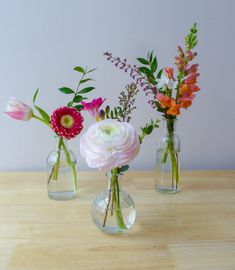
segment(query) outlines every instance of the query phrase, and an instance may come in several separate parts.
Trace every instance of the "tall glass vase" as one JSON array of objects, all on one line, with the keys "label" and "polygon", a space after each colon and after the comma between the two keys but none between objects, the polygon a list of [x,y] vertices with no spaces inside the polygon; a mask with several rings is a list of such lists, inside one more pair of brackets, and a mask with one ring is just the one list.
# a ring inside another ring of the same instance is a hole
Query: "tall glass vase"
[{"label": "tall glass vase", "polygon": [[136,216],[135,204],[133,200],[130,195],[120,188],[121,183],[120,179],[122,178],[123,174],[118,174],[117,167],[106,174],[108,181],[108,189],[103,192],[97,196],[92,205],[92,217],[95,224],[101,231],[108,233],[115,234],[124,232],[131,228],[134,224]]},{"label": "tall glass vase", "polygon": [[155,187],[156,191],[163,193],[173,194],[179,192],[180,168],[179,156],[180,152],[180,140],[176,133],[177,133],[176,126],[177,119],[169,118],[163,118],[164,127],[163,132],[159,145],[157,149],[157,155],[155,177]]},{"label": "tall glass vase", "polygon": [[47,172],[48,180],[47,184],[48,190],[48,194],[49,198],[56,200],[67,200],[76,197],[77,193],[77,179],[76,162],[76,158],[74,153],[70,150],[68,148],[66,139],[62,138],[63,137],[56,136],[56,150],[50,153],[47,159]]}]

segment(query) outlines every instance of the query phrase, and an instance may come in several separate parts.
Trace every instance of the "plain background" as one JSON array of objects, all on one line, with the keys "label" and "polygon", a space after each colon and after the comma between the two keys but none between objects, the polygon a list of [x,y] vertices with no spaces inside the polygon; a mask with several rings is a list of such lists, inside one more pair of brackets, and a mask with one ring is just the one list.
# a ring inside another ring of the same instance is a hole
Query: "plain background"
[{"label": "plain background", "polygon": [[[235,115],[234,111],[235,97],[235,67],[234,63],[235,37],[234,29],[235,23],[235,1],[197,0],[164,1],[152,0],[101,0],[97,1],[63,0],[17,0],[0,1],[0,85],[1,89],[0,108],[3,113],[8,97],[13,96],[32,106],[33,92],[39,87],[38,104],[49,112],[67,102],[68,98],[56,90],[61,86],[75,87],[80,75],[72,69],[77,65],[95,67],[99,68],[94,74],[96,90],[89,97],[105,96],[111,105],[116,104],[119,93],[130,80],[128,76],[105,60],[102,53],[110,50],[114,55],[127,58],[130,63],[136,63],[136,58],[147,54],[148,50],[153,49],[157,55],[160,67],[173,65],[177,44],[183,44],[184,37],[193,23],[197,21],[199,30],[198,59],[201,75],[199,81],[202,90],[198,94],[192,107],[180,115],[178,123],[178,133],[182,141],[182,153],[181,164],[183,169],[235,169]],[[55,146],[53,134],[48,128],[34,120],[27,122],[14,121],[1,113],[0,118],[1,129],[0,136],[1,145],[0,170],[44,170],[47,155]],[[144,141],[140,154],[131,164],[131,169],[153,169],[155,162],[155,151],[160,132],[159,129]],[[142,92],[137,99],[137,109],[133,115],[133,124],[137,129],[151,118],[161,117],[147,105],[147,99]],[[71,142],[71,148],[77,154],[79,170],[89,170],[79,155],[78,138]],[[85,115],[86,128],[92,121],[89,115]]]}]

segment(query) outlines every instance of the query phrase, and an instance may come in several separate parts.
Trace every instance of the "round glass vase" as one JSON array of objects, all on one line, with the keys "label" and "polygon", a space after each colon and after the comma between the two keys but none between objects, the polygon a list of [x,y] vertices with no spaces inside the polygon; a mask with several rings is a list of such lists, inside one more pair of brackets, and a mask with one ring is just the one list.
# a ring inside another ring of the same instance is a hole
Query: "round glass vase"
[{"label": "round glass vase", "polygon": [[76,159],[75,154],[70,150],[68,149],[67,144],[67,140],[61,137],[56,136],[56,150],[50,153],[47,159],[47,182],[48,194],[49,198],[56,200],[68,200],[76,197],[77,193],[77,180]]},{"label": "round glass vase", "polygon": [[113,169],[109,172],[105,174],[108,180],[108,189],[103,192],[97,196],[92,205],[92,217],[95,224],[100,230],[106,233],[115,234],[126,232],[128,230],[133,226],[135,222],[136,214],[135,205],[133,200],[129,194],[122,190],[120,184],[120,180],[123,176],[123,174],[118,174],[117,169]]},{"label": "round glass vase", "polygon": [[155,190],[161,193],[173,194],[179,191],[180,167],[179,157],[180,153],[180,140],[176,133],[176,125],[177,119],[168,118],[164,118],[163,121],[164,125],[163,132],[157,150],[156,164],[155,177]]}]

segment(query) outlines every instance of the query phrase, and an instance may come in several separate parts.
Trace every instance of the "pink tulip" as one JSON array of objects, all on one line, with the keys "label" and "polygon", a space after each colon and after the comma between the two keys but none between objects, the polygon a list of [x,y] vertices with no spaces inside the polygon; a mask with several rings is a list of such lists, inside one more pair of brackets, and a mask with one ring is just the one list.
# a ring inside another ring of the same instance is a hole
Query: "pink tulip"
[{"label": "pink tulip", "polygon": [[7,106],[5,114],[6,114],[12,118],[19,120],[26,121],[30,120],[33,116],[33,109],[30,107],[21,102],[16,99],[12,97],[11,97],[9,101],[7,102]]},{"label": "pink tulip", "polygon": [[99,120],[99,108],[102,106],[103,102],[107,99],[103,99],[100,97],[96,99],[94,99],[90,102],[81,102],[82,106],[83,104],[83,109],[84,111],[88,111],[91,115],[91,116],[97,120]]}]

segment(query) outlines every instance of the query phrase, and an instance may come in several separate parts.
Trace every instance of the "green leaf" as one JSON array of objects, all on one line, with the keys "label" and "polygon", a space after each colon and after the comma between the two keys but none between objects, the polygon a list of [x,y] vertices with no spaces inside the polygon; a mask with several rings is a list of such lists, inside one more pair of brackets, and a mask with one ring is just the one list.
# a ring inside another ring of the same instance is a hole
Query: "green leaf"
[{"label": "green leaf", "polygon": [[75,108],[79,111],[81,111],[83,109],[83,105],[77,105],[73,107]]},{"label": "green leaf", "polygon": [[111,119],[114,119],[114,115],[113,111],[110,111],[110,115]]},{"label": "green leaf", "polygon": [[119,168],[119,172],[124,172],[128,170],[129,169],[129,165],[125,165]]},{"label": "green leaf", "polygon": [[159,102],[156,102],[157,110],[157,111],[161,112],[165,112],[165,108],[164,110]]},{"label": "green leaf", "polygon": [[87,93],[95,89],[95,87],[88,87],[84,88],[77,93],[81,94]]},{"label": "green leaf", "polygon": [[66,94],[71,94],[74,93],[72,94],[76,93],[70,88],[66,87],[61,87],[63,88],[59,88],[58,90],[63,93]]},{"label": "green leaf", "polygon": [[106,106],[105,112],[106,116],[106,118],[109,118],[110,106]]},{"label": "green leaf", "polygon": [[157,83],[154,77],[152,76],[148,76],[148,79],[151,84],[156,85]]},{"label": "green leaf", "polygon": [[148,135],[152,133],[153,129],[153,125],[150,125],[146,127],[145,130],[145,134],[147,134]]},{"label": "green leaf", "polygon": [[76,66],[74,69],[74,70],[84,74],[85,72],[84,68],[80,67],[81,66]]},{"label": "green leaf", "polygon": [[88,99],[80,95],[76,95],[73,100],[73,102],[76,102],[77,103],[85,99]]},{"label": "green leaf", "polygon": [[33,97],[33,105],[35,103],[39,90],[40,89],[37,89]]},{"label": "green leaf", "polygon": [[138,68],[140,72],[146,74],[147,75],[151,75],[151,71],[146,67],[140,67]]},{"label": "green leaf", "polygon": [[147,60],[143,58],[137,58],[137,60],[141,63],[145,65],[148,65],[149,64],[148,60]]},{"label": "green leaf", "polygon": [[38,106],[34,105],[34,106],[45,122],[49,124],[50,122],[50,117],[43,109]]},{"label": "green leaf", "polygon": [[153,49],[150,53],[149,51],[148,54],[149,61],[151,64],[153,57]]},{"label": "green leaf", "polygon": [[158,63],[157,64],[157,59],[155,56],[152,62],[150,68],[151,66],[151,70],[153,74],[157,69]]},{"label": "green leaf", "polygon": [[86,72],[87,74],[92,72],[98,69],[96,68],[94,68]]},{"label": "green leaf", "polygon": [[73,105],[73,101],[71,101],[67,103],[68,108],[69,107],[72,107]]},{"label": "green leaf", "polygon": [[161,78],[161,77],[163,70],[162,68],[158,73],[157,76],[157,78]]},{"label": "green leaf", "polygon": [[84,83],[88,81],[95,81],[91,78],[86,78],[88,79],[84,79],[80,81],[80,84]]}]

